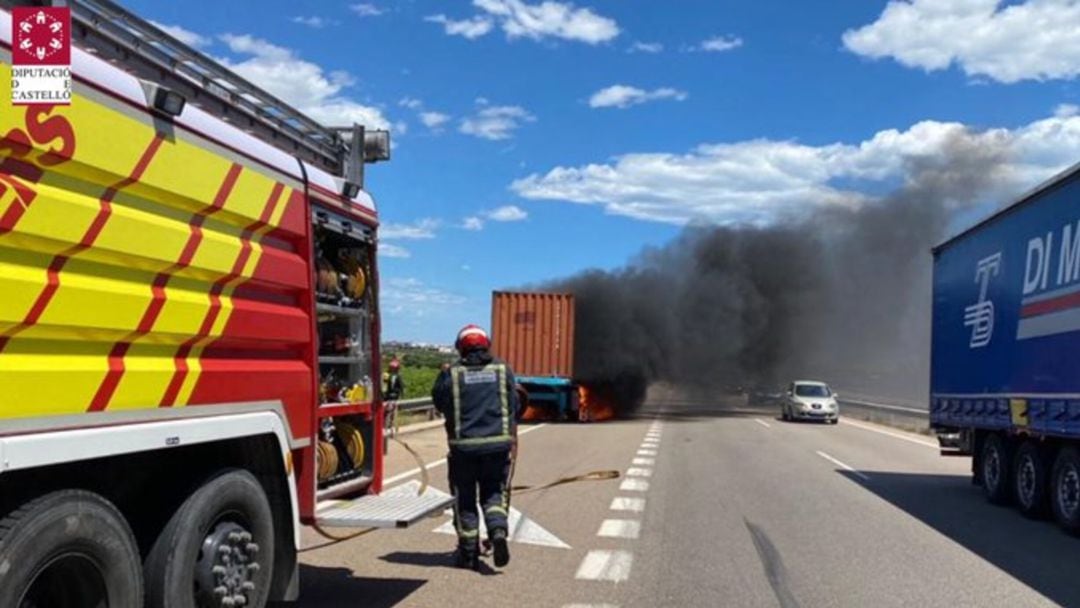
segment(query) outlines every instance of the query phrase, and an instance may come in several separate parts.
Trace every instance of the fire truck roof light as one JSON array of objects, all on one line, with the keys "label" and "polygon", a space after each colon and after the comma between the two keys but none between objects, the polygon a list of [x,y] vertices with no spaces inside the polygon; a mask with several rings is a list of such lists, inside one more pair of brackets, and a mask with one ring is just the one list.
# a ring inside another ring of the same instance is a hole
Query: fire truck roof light
[{"label": "fire truck roof light", "polygon": [[350,199],[355,198],[359,194],[361,189],[360,185],[349,181],[345,181],[342,190],[342,195],[346,198]]},{"label": "fire truck roof light", "polygon": [[389,130],[372,130],[364,132],[364,156],[365,162],[371,162],[386,161],[390,160],[391,149],[390,134]]},{"label": "fire truck roof light", "polygon": [[177,92],[153,82],[143,80],[142,85],[148,101],[154,109],[160,112],[173,117],[179,116],[183,111],[186,104],[186,100],[184,96]]},{"label": "fire truck roof light", "polygon": [[163,88],[159,88],[155,96],[154,103],[155,108],[171,116],[180,116],[186,103],[186,99],[178,93]]}]

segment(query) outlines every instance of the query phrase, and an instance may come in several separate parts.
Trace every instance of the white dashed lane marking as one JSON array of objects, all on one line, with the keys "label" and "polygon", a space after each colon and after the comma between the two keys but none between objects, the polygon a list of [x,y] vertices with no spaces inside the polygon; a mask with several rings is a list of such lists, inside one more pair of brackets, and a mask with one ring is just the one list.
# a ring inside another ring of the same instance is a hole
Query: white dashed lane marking
[{"label": "white dashed lane marking", "polygon": [[587,554],[580,565],[576,575],[576,579],[618,582],[625,582],[629,577],[634,556],[628,551],[593,550]]},{"label": "white dashed lane marking", "polygon": [[644,498],[615,497],[610,506],[610,510],[617,511],[639,512],[643,512],[645,508],[646,502]]},{"label": "white dashed lane marking", "polygon": [[654,457],[657,455],[657,451],[653,449],[643,449],[645,448],[637,450],[637,455],[642,456],[647,456]]},{"label": "white dashed lane marking", "polygon": [[620,486],[620,490],[625,491],[633,491],[646,492],[649,488],[649,482],[645,480],[636,478],[630,478],[623,480]]},{"label": "white dashed lane marking", "polygon": [[651,477],[652,473],[652,469],[636,467],[632,467],[627,469],[626,473],[627,477]]},{"label": "white dashed lane marking", "polygon": [[655,459],[651,458],[646,458],[636,457],[632,460],[632,464],[642,466],[651,466],[655,464]]},{"label": "white dashed lane marking", "polygon": [[760,419],[754,418],[754,421],[759,424],[765,427],[766,428],[771,428],[771,425]]},{"label": "white dashed lane marking", "polygon": [[596,536],[611,538],[636,539],[639,537],[641,528],[640,522],[636,520],[614,519],[603,520]]}]

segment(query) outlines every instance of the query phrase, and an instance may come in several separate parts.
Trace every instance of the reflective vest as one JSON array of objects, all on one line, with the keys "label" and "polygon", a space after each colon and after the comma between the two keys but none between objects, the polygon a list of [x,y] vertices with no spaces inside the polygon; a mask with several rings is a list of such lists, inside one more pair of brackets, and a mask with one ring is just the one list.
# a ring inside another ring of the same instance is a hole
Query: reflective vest
[{"label": "reflective vest", "polygon": [[495,448],[511,444],[513,435],[514,413],[511,407],[511,398],[507,367],[501,363],[492,363],[484,366],[472,366],[456,365],[450,368],[453,404],[452,409],[452,426],[448,424],[450,432],[449,446],[467,451],[481,451],[485,448]]}]

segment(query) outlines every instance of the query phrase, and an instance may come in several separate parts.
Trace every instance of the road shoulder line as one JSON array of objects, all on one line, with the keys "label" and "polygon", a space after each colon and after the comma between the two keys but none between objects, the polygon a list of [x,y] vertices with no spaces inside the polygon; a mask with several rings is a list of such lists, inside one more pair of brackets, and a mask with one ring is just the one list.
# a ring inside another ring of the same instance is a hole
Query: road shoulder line
[{"label": "road shoulder line", "polygon": [[869,476],[824,452],[819,450],[816,454],[862,479],[865,481],[871,480]]},{"label": "road shoulder line", "polygon": [[867,431],[895,438],[901,440],[931,448],[936,450],[940,447],[933,443],[908,436],[899,433],[878,428],[868,424],[856,422],[841,418],[840,423]]}]

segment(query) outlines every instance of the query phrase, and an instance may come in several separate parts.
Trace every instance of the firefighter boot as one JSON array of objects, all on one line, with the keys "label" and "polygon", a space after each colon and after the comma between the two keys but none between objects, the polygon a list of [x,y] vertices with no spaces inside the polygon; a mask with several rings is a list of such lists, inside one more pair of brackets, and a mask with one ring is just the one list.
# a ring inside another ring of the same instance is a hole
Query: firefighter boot
[{"label": "firefighter boot", "polygon": [[479,548],[476,543],[461,543],[458,547],[454,554],[455,560],[455,567],[477,571],[480,569]]},{"label": "firefighter boot", "polygon": [[510,560],[510,556],[508,547],[507,530],[504,528],[496,528],[491,531],[490,542],[492,543],[494,552],[494,564],[500,568],[506,566]]}]

